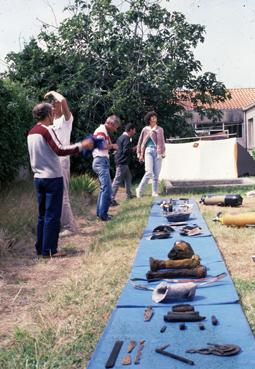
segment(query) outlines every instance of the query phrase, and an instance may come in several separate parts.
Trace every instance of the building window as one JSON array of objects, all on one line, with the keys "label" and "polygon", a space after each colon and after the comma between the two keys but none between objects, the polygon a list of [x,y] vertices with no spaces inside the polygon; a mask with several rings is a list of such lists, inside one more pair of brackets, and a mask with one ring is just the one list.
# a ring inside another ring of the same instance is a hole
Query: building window
[{"label": "building window", "polygon": [[232,135],[236,134],[235,135],[235,137],[241,138],[242,136],[242,131],[243,123],[231,124],[232,123],[228,124],[229,123],[225,124],[225,129],[229,131],[227,132]]}]

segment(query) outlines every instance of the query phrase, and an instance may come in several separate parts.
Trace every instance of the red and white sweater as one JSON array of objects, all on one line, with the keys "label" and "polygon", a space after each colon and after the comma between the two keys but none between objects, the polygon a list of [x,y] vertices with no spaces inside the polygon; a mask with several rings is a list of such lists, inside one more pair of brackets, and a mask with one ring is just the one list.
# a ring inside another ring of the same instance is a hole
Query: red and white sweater
[{"label": "red and white sweater", "polygon": [[83,149],[81,143],[77,143],[72,145],[68,145],[66,146],[62,145],[53,129],[38,122],[29,132],[27,138],[28,147],[31,167],[35,178],[55,178],[62,177],[62,172],[60,163],[59,156],[66,156],[78,153]]}]

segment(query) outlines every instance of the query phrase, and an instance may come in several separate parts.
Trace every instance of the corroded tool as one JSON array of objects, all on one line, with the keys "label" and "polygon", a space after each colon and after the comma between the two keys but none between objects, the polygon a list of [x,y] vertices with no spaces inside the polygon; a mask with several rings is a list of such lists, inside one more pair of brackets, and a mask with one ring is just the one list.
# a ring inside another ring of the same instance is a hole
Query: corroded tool
[{"label": "corroded tool", "polygon": [[136,346],[136,341],[132,341],[134,340],[130,341],[130,343],[128,345],[128,351],[126,352],[130,353],[132,352],[132,351]]},{"label": "corroded tool", "polygon": [[114,367],[116,361],[120,351],[123,344],[123,341],[121,341],[117,340],[114,344],[113,348],[105,365],[105,368],[110,368]]},{"label": "corroded tool", "polygon": [[219,322],[215,315],[212,315],[211,318],[212,325],[216,325],[215,326],[219,324]]},{"label": "corroded tool", "polygon": [[155,351],[160,354],[166,356],[167,356],[174,359],[190,365],[194,365],[195,363],[191,360],[186,358],[169,352],[164,350],[165,349],[160,348],[156,348]]},{"label": "corroded tool", "polygon": [[136,365],[140,363],[140,360],[143,348],[144,348],[144,344],[145,340],[141,340],[139,343],[138,349],[135,357],[134,364],[136,364]]},{"label": "corroded tool", "polygon": [[232,356],[237,354],[241,352],[241,348],[237,345],[231,344],[221,344],[223,345],[217,344],[213,344],[207,343],[208,347],[204,348],[196,349],[189,349],[185,351],[188,353],[197,353],[206,355],[213,354],[219,356]]},{"label": "corroded tool", "polygon": [[131,365],[132,362],[131,357],[128,353],[122,360],[121,364],[124,365]]}]

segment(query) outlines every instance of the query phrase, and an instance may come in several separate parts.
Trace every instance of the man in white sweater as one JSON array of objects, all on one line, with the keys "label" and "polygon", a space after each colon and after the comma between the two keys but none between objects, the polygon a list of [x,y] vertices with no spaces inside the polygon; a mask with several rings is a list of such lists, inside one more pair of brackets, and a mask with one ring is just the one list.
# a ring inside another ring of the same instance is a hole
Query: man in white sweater
[{"label": "man in white sweater", "polygon": [[83,149],[93,149],[93,141],[87,138],[81,142],[72,145],[64,146],[59,140],[55,132],[51,127],[54,118],[52,105],[47,103],[39,103],[33,109],[33,116],[37,123],[29,132],[27,139],[31,167],[34,174],[34,181],[37,193],[38,209],[39,211],[37,229],[37,240],[35,246],[37,254],[46,257],[55,257],[66,256],[62,253],[58,252],[58,240],[60,228],[60,221],[63,198],[63,181],[62,170],[59,156],[68,156],[73,154],[77,154]]}]

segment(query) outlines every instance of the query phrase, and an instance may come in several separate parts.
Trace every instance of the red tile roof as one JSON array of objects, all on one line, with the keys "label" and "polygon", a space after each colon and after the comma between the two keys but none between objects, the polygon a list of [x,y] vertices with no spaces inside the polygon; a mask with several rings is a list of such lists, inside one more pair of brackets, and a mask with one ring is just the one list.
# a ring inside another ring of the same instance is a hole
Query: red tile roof
[{"label": "red tile roof", "polygon": [[[229,99],[223,102],[220,102],[212,104],[211,107],[217,109],[242,109],[250,105],[255,103],[255,88],[235,88],[231,89],[231,88],[227,90],[229,91],[231,95],[231,99]],[[193,107],[191,102],[189,101],[182,101],[181,104],[187,109],[192,109]]]},{"label": "red tile roof", "polygon": [[217,109],[241,109],[247,107],[247,106],[255,103],[255,88],[235,88],[231,89],[228,89],[231,95],[231,99],[229,99],[224,102],[215,103],[214,102],[213,107]]}]

